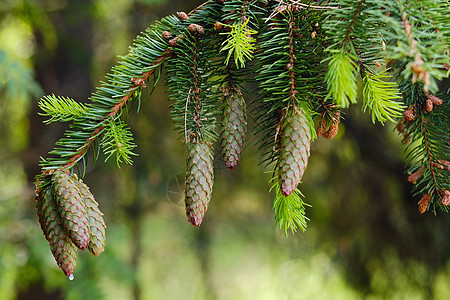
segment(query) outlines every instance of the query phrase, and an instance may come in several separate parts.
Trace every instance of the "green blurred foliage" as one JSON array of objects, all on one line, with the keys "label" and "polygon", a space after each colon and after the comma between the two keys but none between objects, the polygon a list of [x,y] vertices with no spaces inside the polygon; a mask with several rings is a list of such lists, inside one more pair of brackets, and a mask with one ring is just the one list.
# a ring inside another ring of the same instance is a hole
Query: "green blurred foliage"
[{"label": "green blurred foliage", "polygon": [[0,154],[0,299],[282,299],[450,299],[449,219],[446,215],[419,215],[403,172],[402,151],[398,137],[390,126],[372,125],[369,117],[361,114],[359,106],[349,111],[337,137],[331,141],[319,139],[312,145],[312,155],[301,187],[311,207],[306,210],[311,220],[307,232],[286,237],[275,226],[272,209],[273,195],[268,194],[268,176],[258,164],[259,158],[250,132],[240,166],[234,171],[225,170],[217,149],[215,157],[215,189],[206,219],[199,229],[186,223],[183,202],[184,148],[172,129],[164,83],[160,83],[137,115],[134,108],[129,118],[138,147],[134,165],[117,169],[114,162],[100,163],[88,169],[85,179],[99,202],[107,223],[107,244],[105,252],[97,258],[81,251],[74,281],[69,281],[57,267],[37,222],[34,210],[33,176],[39,171],[37,167],[39,155],[45,156],[65,129],[65,124],[44,126],[37,112],[37,97],[53,93],[85,101],[99,81],[115,62],[118,55],[124,55],[134,36],[160,17],[182,10],[189,11],[202,1],[132,0],[55,1],[51,0],[13,0],[0,2],[0,146],[2,150]]}]

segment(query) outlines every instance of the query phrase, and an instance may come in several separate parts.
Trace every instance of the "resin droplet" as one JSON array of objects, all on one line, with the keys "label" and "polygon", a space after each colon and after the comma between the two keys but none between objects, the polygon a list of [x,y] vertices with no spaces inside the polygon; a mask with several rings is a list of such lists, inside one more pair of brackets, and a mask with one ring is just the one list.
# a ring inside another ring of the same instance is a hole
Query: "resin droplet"
[{"label": "resin droplet", "polygon": [[74,280],[74,275],[72,274],[70,274],[69,279],[69,280],[73,281],[71,280]]}]

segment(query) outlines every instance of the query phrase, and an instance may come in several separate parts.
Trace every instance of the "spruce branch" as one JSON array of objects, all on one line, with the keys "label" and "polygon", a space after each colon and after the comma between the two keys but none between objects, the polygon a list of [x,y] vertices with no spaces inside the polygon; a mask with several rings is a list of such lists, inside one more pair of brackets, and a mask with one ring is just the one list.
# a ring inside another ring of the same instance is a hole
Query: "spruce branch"
[{"label": "spruce branch", "polygon": [[[450,146],[448,142],[450,138],[448,131],[450,124],[449,118],[450,110],[449,94],[443,93],[439,94],[439,97],[432,95],[427,96],[423,91],[422,87],[412,83],[409,79],[405,79],[400,86],[401,89],[409,103],[413,103],[405,113],[397,128],[403,136],[403,142],[408,145],[405,150],[407,154],[406,161],[409,166],[408,171],[409,175],[408,180],[414,184],[413,190],[415,195],[424,195],[419,203],[419,209],[421,213],[431,209],[435,214],[437,209],[447,212],[449,208],[445,199],[446,191],[450,191],[449,173],[449,169],[446,162],[450,156]],[[432,104],[430,107],[427,102]]]},{"label": "spruce branch", "polygon": [[450,75],[443,67],[450,60],[448,48],[448,25],[441,19],[450,13],[449,4],[445,5],[443,1],[426,0],[422,1],[413,1],[406,3],[403,1],[388,1],[389,15],[385,15],[386,13],[385,8],[378,11],[378,17],[382,22],[382,26],[380,26],[380,33],[384,36],[387,41],[387,56],[389,59],[402,61],[406,64],[402,70],[401,74],[404,79],[409,78],[413,83],[420,82],[425,93],[429,92],[434,93],[438,92],[438,87],[436,81],[441,79]]},{"label": "spruce branch", "polygon": [[[86,169],[88,149],[92,149],[94,162],[99,156],[101,145],[96,139],[101,138],[109,122],[119,120],[122,110],[137,100],[140,106],[142,88],[148,84],[151,75],[154,75],[155,85],[161,73],[157,71],[170,54],[167,41],[163,37],[162,33],[173,28],[179,21],[176,17],[170,16],[163,19],[147,29],[147,31],[138,36],[129,51],[116,66],[112,68],[112,72],[106,76],[106,80],[90,98],[91,102],[84,104],[79,104],[65,98],[56,98],[52,96],[44,97],[40,103],[45,113],[52,113],[58,118],[72,121],[70,127],[56,144],[55,148],[48,153],[52,156],[41,160],[42,173],[36,176],[37,194],[45,186],[49,184],[51,179],[48,175],[58,168],[68,172],[81,161]],[[46,184],[37,184],[42,181]],[[84,112],[81,111],[80,106],[83,108]],[[70,110],[67,106],[71,106]]]},{"label": "spruce branch", "polygon": [[[414,194],[422,196],[418,206],[421,212],[439,209],[447,212],[450,204],[449,169],[449,95],[438,90],[437,80],[450,76],[450,29],[447,25],[450,6],[435,0],[418,0],[405,2],[401,0],[320,1],[280,0],[231,0],[227,1],[207,1],[188,14],[181,12],[163,19],[138,36],[128,52],[106,77],[85,105],[66,97],[45,96],[39,104],[47,123],[58,121],[71,122],[68,129],[47,158],[41,160],[42,173],[36,177],[37,195],[42,198],[44,189],[52,185],[52,174],[56,172],[73,173],[72,169],[82,163],[86,170],[89,149],[94,153],[94,163],[102,152],[107,160],[115,155],[117,164],[132,163],[134,144],[131,130],[126,123],[126,114],[133,105],[141,106],[143,88],[154,88],[166,66],[172,120],[187,148],[185,197],[188,220],[195,225],[200,225],[212,194],[213,176],[212,144],[221,132],[221,144],[227,168],[235,168],[244,146],[246,127],[245,81],[255,77],[258,95],[253,113],[258,148],[263,154],[262,163],[273,168],[271,191],[275,189],[274,209],[276,222],[284,232],[306,229],[305,204],[297,187],[307,166],[311,142],[318,136],[332,139],[337,133],[342,112],[361,95],[363,111],[370,111],[372,122],[394,121],[406,109],[397,127],[403,136],[406,147],[409,178],[414,184]],[[317,133],[314,127],[315,117],[319,118]],[[390,80],[392,75],[399,82],[399,86]],[[359,75],[362,83],[358,92]]]}]

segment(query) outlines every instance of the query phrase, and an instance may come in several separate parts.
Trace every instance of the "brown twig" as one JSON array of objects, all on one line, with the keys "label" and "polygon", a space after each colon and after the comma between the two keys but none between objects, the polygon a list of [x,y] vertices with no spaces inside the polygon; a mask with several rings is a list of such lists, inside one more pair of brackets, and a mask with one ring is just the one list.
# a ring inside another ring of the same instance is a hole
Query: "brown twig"
[{"label": "brown twig", "polygon": [[353,31],[353,28],[359,15],[362,8],[363,3],[364,5],[365,0],[360,0],[357,8],[353,16],[352,21],[347,31],[346,36],[344,40],[345,44],[349,43],[350,39],[350,36]]},{"label": "brown twig", "polygon": [[289,33],[288,31],[289,37],[289,62],[288,69],[290,77],[290,97],[293,101],[296,97],[297,92],[295,88],[295,78],[294,65],[295,61],[294,48],[294,36],[293,32],[295,23],[294,22],[291,17],[290,19],[289,17]]}]

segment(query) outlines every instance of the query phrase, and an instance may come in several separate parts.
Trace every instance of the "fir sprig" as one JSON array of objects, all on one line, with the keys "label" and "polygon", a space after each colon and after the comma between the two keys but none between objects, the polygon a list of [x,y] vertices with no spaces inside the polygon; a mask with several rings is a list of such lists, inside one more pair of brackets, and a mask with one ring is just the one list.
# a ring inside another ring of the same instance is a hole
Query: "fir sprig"
[{"label": "fir sprig", "polygon": [[287,236],[289,230],[293,233],[297,232],[297,228],[299,228],[304,232],[307,227],[307,222],[309,219],[306,215],[305,210],[305,206],[311,206],[304,202],[302,198],[304,196],[299,189],[295,189],[289,196],[284,196],[281,190],[281,187],[278,181],[278,177],[275,176],[272,178],[273,184],[270,190],[271,191],[275,188],[275,197],[273,207],[275,214],[275,219],[278,226]]},{"label": "fir sprig", "polygon": [[391,81],[385,81],[392,78],[386,70],[377,74],[372,74],[367,72],[363,78],[362,96],[363,102],[363,109],[364,113],[368,108],[371,112],[371,117],[373,124],[377,120],[383,124],[383,123],[388,120],[395,123],[395,118],[401,117],[402,113],[407,108],[398,101],[402,98],[396,83]]},{"label": "fir sprig", "polygon": [[106,156],[105,161],[115,154],[117,166],[120,167],[120,164],[123,163],[132,164],[131,156],[135,156],[138,154],[131,152],[137,145],[132,141],[134,140],[132,134],[130,130],[126,125],[126,123],[120,120],[115,121],[111,120],[105,127],[105,132],[101,141],[101,145]]},{"label": "fir sprig", "polygon": [[42,97],[38,104],[39,108],[44,112],[38,114],[44,116],[48,116],[51,117],[43,122],[46,124],[59,121],[64,122],[73,121],[74,119],[82,117],[86,114],[87,108],[83,104],[76,101],[68,97],[56,96],[53,94]]},{"label": "fir sprig", "polygon": [[229,61],[232,55],[233,56],[236,68],[244,68],[246,60],[251,60],[253,57],[253,51],[254,53],[256,39],[252,35],[257,34],[257,31],[252,29],[248,26],[249,19],[248,18],[243,22],[230,25],[222,24],[222,25],[230,28],[230,32],[222,33],[220,34],[225,34],[229,37],[222,43],[223,48],[219,51],[229,51],[225,60],[225,64],[229,65]]},{"label": "fir sprig", "polygon": [[352,103],[357,103],[357,78],[358,68],[355,62],[356,57],[353,55],[343,50],[332,51],[332,56],[329,58],[328,71],[325,76],[325,80],[327,83],[327,89],[328,91],[327,98],[333,98],[333,100],[339,107],[346,108]]}]

